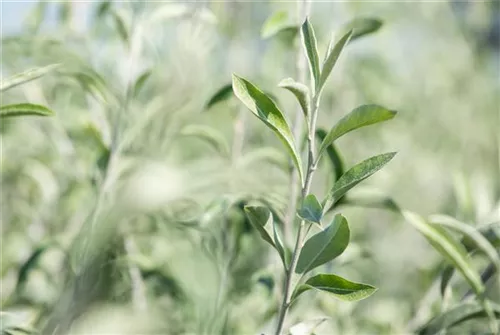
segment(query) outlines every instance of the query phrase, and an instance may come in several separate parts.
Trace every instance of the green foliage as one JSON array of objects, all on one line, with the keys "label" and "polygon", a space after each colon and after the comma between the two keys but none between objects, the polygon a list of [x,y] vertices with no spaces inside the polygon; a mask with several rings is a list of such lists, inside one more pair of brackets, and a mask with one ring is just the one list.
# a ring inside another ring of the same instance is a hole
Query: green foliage
[{"label": "green foliage", "polygon": [[317,199],[313,194],[310,194],[305,197],[302,205],[297,212],[298,216],[307,221],[321,225],[321,221],[323,213],[323,209],[321,205]]},{"label": "green foliage", "polygon": [[45,107],[40,105],[28,103],[19,103],[21,104],[4,105],[0,106],[0,118],[3,118],[19,116],[30,116],[28,115],[37,116],[49,116],[54,115],[52,111]]}]

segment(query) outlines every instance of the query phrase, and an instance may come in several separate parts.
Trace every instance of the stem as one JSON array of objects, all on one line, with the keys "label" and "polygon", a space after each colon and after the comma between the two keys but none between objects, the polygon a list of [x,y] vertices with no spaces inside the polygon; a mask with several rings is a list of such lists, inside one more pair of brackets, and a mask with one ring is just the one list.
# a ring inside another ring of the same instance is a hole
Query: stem
[{"label": "stem", "polygon": [[[283,328],[286,314],[291,304],[292,290],[292,281],[298,261],[298,257],[303,246],[307,231],[305,230],[306,222],[302,220],[299,227],[290,266],[286,273],[286,276],[284,288],[284,298],[280,310],[277,329],[275,335],[281,335]],[[301,195],[302,199],[306,197],[309,193],[312,181],[312,178],[316,169],[315,150],[315,132],[317,115],[319,104],[319,98],[316,94],[312,101],[311,112],[308,131],[308,164],[306,176]]]},{"label": "stem", "polygon": [[[293,223],[294,221],[297,203],[297,199],[299,195],[299,176],[296,167],[290,159],[290,172],[291,176],[290,187],[290,195],[284,222],[283,233],[285,242],[291,239]],[[296,69],[298,81],[305,84],[307,77],[307,60],[301,47],[299,46],[297,50]],[[301,138],[303,129],[303,117],[301,107],[298,106],[293,123],[293,137],[298,140]],[[298,21],[299,27],[305,17],[309,15],[310,9],[310,0],[300,0],[297,7],[298,13]]]},{"label": "stem", "polygon": [[132,293],[132,297],[133,307],[139,312],[145,312],[147,309],[147,304],[146,291],[141,273],[139,268],[133,262],[131,258],[138,254],[138,251],[134,241],[130,235],[124,237],[124,248],[127,255],[130,259],[128,261],[128,270],[131,281]]}]

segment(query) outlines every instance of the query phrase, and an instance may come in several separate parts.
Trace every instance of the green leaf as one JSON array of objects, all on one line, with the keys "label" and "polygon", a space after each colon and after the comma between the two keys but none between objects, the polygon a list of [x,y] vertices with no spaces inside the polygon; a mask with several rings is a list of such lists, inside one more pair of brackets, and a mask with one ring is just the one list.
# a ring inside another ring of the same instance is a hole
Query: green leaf
[{"label": "green leaf", "polygon": [[352,31],[349,31],[337,42],[331,51],[329,49],[329,53],[324,61],[319,82],[319,86],[318,90],[321,91],[336,63],[341,53],[345,46],[348,42],[352,35]]},{"label": "green leaf", "polygon": [[[333,181],[336,182],[344,173],[344,163],[342,158],[339,152],[333,143],[326,148],[326,152],[332,165],[333,169]],[[319,141],[323,141],[327,134],[325,130],[317,128],[316,135]]]},{"label": "green leaf", "polygon": [[152,72],[149,68],[148,70],[146,70],[136,79],[132,92],[133,92],[133,96],[137,96],[148,79],[151,76]]},{"label": "green leaf", "polygon": [[381,20],[374,18],[355,18],[343,26],[342,31],[348,31],[352,29],[353,33],[351,37],[351,41],[352,41],[368,34],[374,33],[380,29],[383,24]]},{"label": "green leaf", "polygon": [[99,5],[97,7],[95,13],[96,18],[99,19],[100,19],[109,12],[111,7],[112,1],[101,1]]},{"label": "green leaf", "polygon": [[391,160],[395,156],[396,152],[392,152],[375,156],[365,160],[355,165],[340,177],[328,194],[324,202],[324,208],[328,209],[338,201],[351,189],[364,180],[372,175],[379,170]]},{"label": "green leaf", "polygon": [[45,18],[46,12],[47,12],[48,2],[43,1],[39,1],[33,8],[27,16],[25,21],[28,27],[29,32],[35,34],[33,33],[37,33]]},{"label": "green leaf", "polygon": [[295,81],[291,78],[286,78],[280,82],[278,86],[286,89],[293,93],[297,99],[302,109],[304,116],[308,117],[310,106],[310,95],[309,88],[305,85],[301,83]]},{"label": "green leaf", "polygon": [[278,11],[269,17],[265,22],[262,27],[261,32],[261,38],[266,39],[271,37],[283,30],[294,26],[294,24],[290,22],[287,12],[283,11]]},{"label": "green leaf", "polygon": [[430,224],[421,217],[414,213],[404,210],[406,211],[402,211],[404,218],[417,229],[428,241],[434,248],[437,251],[459,271],[467,281],[477,295],[481,295],[484,290],[484,286],[478,273],[471,267],[464,247],[452,238],[446,231],[439,227]]},{"label": "green leaf", "polygon": [[117,11],[112,9],[111,13],[116,26],[117,31],[120,37],[126,46],[128,47],[129,45],[130,40],[129,31],[125,22],[126,22],[125,18],[122,12]]},{"label": "green leaf", "polygon": [[[469,320],[475,319],[486,318],[487,314],[481,304],[477,302],[465,302],[448,310],[432,319],[432,320],[418,331],[418,335],[431,335],[440,333],[443,330],[449,329]],[[492,308],[497,318],[500,316],[500,305],[495,303],[490,302]]]},{"label": "green leaf", "polygon": [[303,23],[301,28],[302,36],[302,42],[305,49],[306,53],[309,63],[310,72],[314,82],[314,86],[317,91],[320,80],[320,70],[319,57],[317,49],[317,43],[313,26],[312,26],[307,17],[304,23]]},{"label": "green leaf", "polygon": [[440,289],[441,296],[444,297],[446,293],[446,290],[451,279],[454,273],[454,267],[450,265],[449,265],[444,268],[444,269],[441,274]]},{"label": "green leaf", "polygon": [[208,102],[205,107],[205,109],[209,109],[210,108],[216,104],[225,100],[226,100],[232,96],[232,86],[230,83],[223,86],[212,96]]},{"label": "green leaf", "polygon": [[36,116],[51,116],[55,114],[52,111],[45,107],[40,105],[28,103],[21,103],[17,104],[6,105],[0,106],[0,118],[23,116],[35,115]]},{"label": "green leaf", "polygon": [[446,215],[432,215],[429,219],[432,223],[436,224],[441,225],[450,229],[458,232],[471,241],[488,257],[499,273],[500,273],[500,257],[494,246],[475,228]]},{"label": "green leaf", "polygon": [[263,239],[275,248],[277,248],[273,240],[265,228],[265,226],[270,222],[268,221],[272,220],[271,213],[267,208],[260,206],[245,206],[244,210],[249,220],[252,225],[259,233]]},{"label": "green leaf", "polygon": [[102,77],[97,73],[91,70],[84,72],[70,72],[65,74],[74,79],[82,86],[84,90],[91,94],[96,100],[103,104],[107,104],[110,99],[113,98],[107,87],[106,83]]},{"label": "green leaf", "polygon": [[334,259],[343,253],[349,243],[350,233],[347,221],[342,215],[337,214],[330,225],[325,229],[307,240],[301,250],[296,269],[296,273],[305,273],[317,267]]},{"label": "green leaf", "polygon": [[[273,218],[273,234],[275,245],[276,248],[282,260],[285,269],[288,269],[288,267],[290,263],[291,258],[291,254],[285,244],[284,244],[277,227],[277,223]],[[272,217],[272,212],[271,215]]]},{"label": "green leaf", "polygon": [[314,289],[326,292],[334,295],[335,297],[345,301],[358,301],[366,298],[373,294],[377,289],[370,285],[360,283],[352,282],[342,277],[331,274],[320,274],[310,278],[303,284],[297,287],[292,299],[296,298],[301,294],[311,289]]},{"label": "green leaf", "polygon": [[192,136],[197,137],[202,139],[215,148],[218,152],[227,157],[229,157],[230,152],[228,143],[222,134],[216,130],[208,126],[200,125],[188,125],[181,130],[180,134],[184,136]]},{"label": "green leaf", "polygon": [[305,198],[300,209],[299,209],[297,214],[303,219],[310,222],[316,223],[321,226],[321,220],[323,212],[321,205],[317,199],[313,194],[308,194]]},{"label": "green leaf", "polygon": [[338,121],[334,127],[329,132],[321,144],[317,160],[319,160],[321,156],[330,144],[331,145],[337,139],[347,133],[356,129],[391,119],[395,116],[397,112],[389,110],[377,105],[364,105],[359,107],[358,107]]},{"label": "green leaf", "polygon": [[59,64],[52,64],[47,66],[34,68],[12,76],[1,81],[0,88],[0,92],[3,92],[9,89],[24,83],[34,80],[43,76],[48,73],[53,71],[61,65]]},{"label": "green leaf", "polygon": [[262,91],[246,80],[233,74],[233,90],[235,94],[252,113],[265,123],[268,127],[272,129],[275,133],[286,146],[299,172],[300,179],[303,184],[303,172],[301,159],[296,149],[293,136],[289,126],[284,116],[273,101],[264,93]]}]

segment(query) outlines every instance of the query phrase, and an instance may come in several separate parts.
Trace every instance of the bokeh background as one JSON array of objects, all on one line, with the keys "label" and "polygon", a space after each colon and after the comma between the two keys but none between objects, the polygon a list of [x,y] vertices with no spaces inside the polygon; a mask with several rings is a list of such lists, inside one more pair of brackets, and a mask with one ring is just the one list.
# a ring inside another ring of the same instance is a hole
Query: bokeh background
[{"label": "bokeh background", "polygon": [[[54,117],[1,120],[1,295],[3,321],[47,334],[269,334],[276,321],[282,277],[279,261],[246,221],[241,208],[252,199],[265,198],[281,214],[287,209],[290,179],[283,147],[274,136],[232,96],[208,108],[207,101],[237,73],[272,94],[290,121],[298,110],[292,95],[276,86],[284,77],[296,77],[296,59],[301,47],[290,31],[262,38],[262,26],[273,13],[284,11],[293,25],[299,22],[298,3],[290,1],[101,2],[97,1],[41,2],[1,1],[1,78],[38,66],[61,63],[56,72],[1,94],[2,104],[23,100],[46,105],[56,113]],[[484,224],[500,220],[500,6],[498,1],[312,1],[310,15],[322,55],[333,33],[353,17],[374,17],[384,21],[381,30],[348,46],[325,89],[318,125],[328,130],[334,122],[360,104],[375,103],[399,111],[395,120],[356,132],[337,141],[347,166],[381,152],[398,151],[394,161],[362,184],[363,191],[392,197],[400,206],[422,214],[445,213],[464,221]],[[441,258],[420,235],[397,214],[384,209],[345,206],[340,209],[351,223],[352,243],[344,255],[327,266],[339,274],[380,288],[374,296],[356,303],[341,302],[320,294],[312,294],[294,306],[287,321],[290,325],[306,319],[329,318],[317,328],[316,334],[408,334],[410,325],[424,322],[439,311],[439,294],[434,284]],[[314,179],[312,191],[322,196],[332,186],[331,168],[325,161]],[[190,136],[203,125],[204,136]]]}]

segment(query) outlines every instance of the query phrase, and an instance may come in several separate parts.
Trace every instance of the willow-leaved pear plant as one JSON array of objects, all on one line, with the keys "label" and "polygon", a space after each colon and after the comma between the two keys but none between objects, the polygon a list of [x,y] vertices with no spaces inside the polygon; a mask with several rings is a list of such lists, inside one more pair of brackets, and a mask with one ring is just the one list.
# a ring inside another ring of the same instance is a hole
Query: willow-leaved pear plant
[{"label": "willow-leaved pear plant", "polygon": [[[328,293],[343,300],[354,301],[364,299],[375,292],[376,288],[370,285],[353,282],[333,274],[318,274],[305,278],[309,272],[340,256],[349,244],[350,232],[347,219],[338,212],[331,222],[325,225],[325,215],[348,191],[383,167],[394,157],[395,153],[387,153],[369,158],[355,165],[337,178],[332,188],[320,202],[317,195],[311,193],[311,182],[322,156],[335,141],[345,134],[362,127],[391,119],[395,116],[396,112],[377,105],[366,105],[357,108],[345,116],[324,135],[319,150],[316,149],[317,119],[319,111],[321,94],[333,69],[343,50],[358,32],[351,28],[335,43],[331,42],[323,62],[321,64],[313,26],[307,18],[300,28],[302,44],[309,64],[311,84],[301,83],[289,78],[280,82],[279,86],[292,92],[302,109],[307,127],[307,155],[304,163],[298,144],[299,139],[294,137],[285,113],[281,111],[271,97],[249,81],[235,74],[232,79],[232,88],[237,98],[256,116],[277,135],[284,145],[298,171],[301,189],[301,196],[296,214],[300,221],[295,238],[296,242],[291,250],[284,244],[279,227],[269,208],[254,206],[244,208],[249,220],[264,240],[277,251],[282,261],[285,273],[282,299],[275,334],[282,334],[287,313],[292,303],[303,293],[311,289]],[[308,233],[314,224],[322,230],[308,238]]]}]

